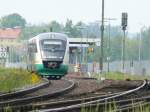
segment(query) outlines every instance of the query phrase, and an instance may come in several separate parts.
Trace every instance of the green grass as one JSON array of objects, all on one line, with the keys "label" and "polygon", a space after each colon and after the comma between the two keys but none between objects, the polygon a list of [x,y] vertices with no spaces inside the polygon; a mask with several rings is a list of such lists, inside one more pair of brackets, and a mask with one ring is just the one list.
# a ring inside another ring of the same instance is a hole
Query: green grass
[{"label": "green grass", "polygon": [[[114,101],[113,103],[109,104],[111,103],[107,104],[109,103],[105,104],[105,106],[99,106],[99,104],[97,104],[97,106],[95,108],[82,106],[81,108],[81,112],[116,112],[113,110],[117,110],[117,105],[115,103]],[[132,108],[125,110],[127,111],[121,111],[121,110],[118,112],[150,112],[150,103],[139,103],[139,104],[135,106],[133,104]]]},{"label": "green grass", "polygon": [[93,73],[92,76],[94,77],[100,79],[98,78],[105,77],[107,79],[120,80],[124,80],[128,79],[133,80],[137,80],[150,79],[150,76],[146,75],[148,76],[144,75],[146,76],[134,75],[126,74],[119,72],[110,72],[108,73],[99,74]]},{"label": "green grass", "polygon": [[4,68],[0,68],[0,92],[9,92],[14,91],[19,88],[29,85],[34,84],[39,82],[41,80],[37,80],[38,78],[33,74],[32,74],[29,72],[25,70],[19,69],[12,69]]}]

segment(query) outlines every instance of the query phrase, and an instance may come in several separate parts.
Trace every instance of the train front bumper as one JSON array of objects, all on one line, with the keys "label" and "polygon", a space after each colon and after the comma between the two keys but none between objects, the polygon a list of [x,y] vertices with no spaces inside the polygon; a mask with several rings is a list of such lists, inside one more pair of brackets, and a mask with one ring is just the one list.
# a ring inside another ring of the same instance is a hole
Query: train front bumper
[{"label": "train front bumper", "polygon": [[49,76],[54,75],[52,76],[56,75],[59,76],[57,75],[62,76],[63,76],[67,74],[68,70],[68,65],[61,64],[59,68],[49,69],[51,68],[44,68],[43,64],[35,64],[35,71],[40,75],[45,76]]}]

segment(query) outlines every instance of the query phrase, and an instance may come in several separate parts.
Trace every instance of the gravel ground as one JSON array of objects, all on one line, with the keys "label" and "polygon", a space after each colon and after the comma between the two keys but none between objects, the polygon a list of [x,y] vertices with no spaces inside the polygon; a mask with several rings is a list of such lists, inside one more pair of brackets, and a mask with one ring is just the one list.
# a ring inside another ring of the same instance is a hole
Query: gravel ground
[{"label": "gravel ground", "polygon": [[142,85],[142,81],[133,81],[117,80],[110,80],[108,79],[103,81],[91,79],[87,79],[87,77],[79,75],[73,74],[68,74],[66,77],[66,78],[74,80],[76,83],[76,88],[67,94],[65,95],[68,96],[75,96],[73,95],[77,96],[77,95],[79,96],[83,94],[87,94],[93,92],[91,93],[97,94],[95,93],[100,94],[106,94],[111,93],[124,91],[130,89],[132,89],[140,85],[141,83]]},{"label": "gravel ground", "polygon": [[26,95],[25,97],[33,96],[37,96],[43,94],[48,94],[55,93],[55,92],[63,89],[69,87],[71,83],[67,81],[61,80],[51,80],[51,84],[46,88],[41,89],[33,93]]},{"label": "gravel ground", "polygon": [[67,96],[78,95],[90,93],[98,90],[103,88],[104,86],[108,86],[107,83],[98,81],[97,80],[89,79],[73,79],[76,83],[76,88],[72,90],[72,91],[67,94]]},{"label": "gravel ground", "polygon": [[68,95],[70,96],[75,94],[76,95],[80,95],[86,93],[86,94],[88,93],[95,92],[101,94],[105,94],[124,91],[130,89],[134,88],[143,83],[141,82],[143,81],[125,81],[107,80],[101,81],[89,79],[90,80],[85,79],[87,80],[81,79],[74,79],[77,84],[77,88],[74,89],[74,90],[67,94]]}]

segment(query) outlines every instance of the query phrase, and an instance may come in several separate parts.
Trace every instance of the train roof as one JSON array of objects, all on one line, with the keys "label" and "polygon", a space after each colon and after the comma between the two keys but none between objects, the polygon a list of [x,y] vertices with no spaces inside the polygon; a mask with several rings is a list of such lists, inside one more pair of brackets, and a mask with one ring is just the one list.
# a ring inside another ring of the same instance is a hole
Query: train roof
[{"label": "train roof", "polygon": [[41,33],[38,35],[37,36],[46,35],[49,34],[47,35],[55,34],[53,35],[58,35],[67,37],[67,35],[62,33],[51,32],[47,32],[45,33]]},{"label": "train roof", "polygon": [[[62,33],[50,32],[46,32],[48,33],[41,33],[34,37],[29,39],[29,41],[32,41],[34,39],[39,39],[43,36],[44,39],[44,35],[55,35],[59,37],[60,36],[62,37],[60,38],[61,40],[64,36],[64,38],[68,38],[68,36]],[[45,36],[45,38],[46,38],[46,37]]]}]

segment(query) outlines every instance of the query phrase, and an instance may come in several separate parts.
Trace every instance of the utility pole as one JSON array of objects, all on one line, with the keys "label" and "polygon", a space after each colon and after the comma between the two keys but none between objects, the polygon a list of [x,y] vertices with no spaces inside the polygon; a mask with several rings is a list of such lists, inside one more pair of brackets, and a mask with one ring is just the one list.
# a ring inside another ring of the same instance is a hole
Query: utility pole
[{"label": "utility pole", "polygon": [[143,26],[140,31],[139,44],[139,63],[141,61],[142,55],[141,56],[142,48],[142,35],[144,31],[146,28],[147,27]]},{"label": "utility pole", "polygon": [[109,23],[109,29],[108,38],[107,51],[108,55],[107,53],[107,63],[108,73],[110,71],[109,67],[110,57],[110,27],[111,29],[110,24],[110,20]]},{"label": "utility pole", "polygon": [[108,28],[108,35],[107,48],[107,69],[108,73],[110,70],[109,66],[110,58],[110,42],[111,30],[111,26],[110,21],[115,20],[117,19],[115,18],[105,18],[106,21],[107,19],[109,23]]},{"label": "utility pole", "polygon": [[102,0],[102,16],[101,21],[102,19],[101,24],[101,38],[100,43],[101,41],[101,46],[100,53],[101,53],[99,61],[99,65],[100,73],[104,72],[103,71],[103,46],[104,42],[103,44],[104,38],[103,40],[104,36],[104,0]]},{"label": "utility pole", "polygon": [[126,13],[122,13],[122,25],[123,35],[124,35],[122,39],[122,71],[124,74],[124,69],[125,65],[124,60],[125,62],[125,35],[126,37],[125,33],[127,25],[128,14]]},{"label": "utility pole", "polygon": [[141,30],[139,38],[139,62],[141,62],[141,42],[142,38],[141,40],[142,36],[142,30]]},{"label": "utility pole", "polygon": [[[83,31],[82,30],[86,28],[83,26],[79,26],[78,29],[80,29],[81,33],[80,44],[80,58],[79,67],[80,65],[80,68],[83,63],[83,61],[85,58],[83,55],[83,44],[82,46],[83,42]],[[82,71],[82,70],[81,69],[81,71]]]},{"label": "utility pole", "polygon": [[125,61],[125,30],[123,30],[123,35],[124,35],[122,39],[122,71],[124,74]]},{"label": "utility pole", "polygon": [[82,41],[83,37],[83,34],[81,32],[80,44],[80,62],[79,66],[81,67],[82,63],[82,43],[83,39]]},{"label": "utility pole", "polygon": [[86,72],[88,72],[88,29],[86,29],[87,37],[86,44],[87,42],[86,54]]}]

